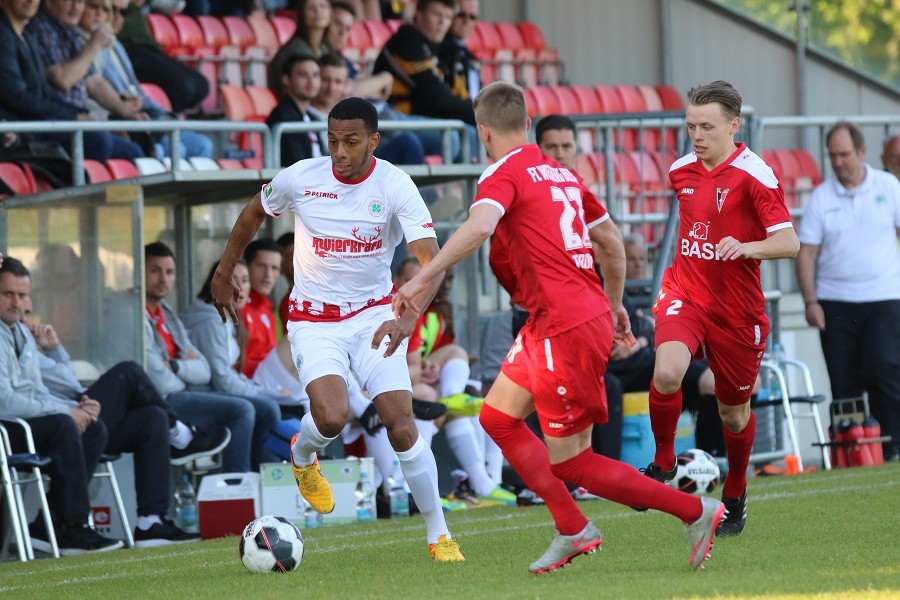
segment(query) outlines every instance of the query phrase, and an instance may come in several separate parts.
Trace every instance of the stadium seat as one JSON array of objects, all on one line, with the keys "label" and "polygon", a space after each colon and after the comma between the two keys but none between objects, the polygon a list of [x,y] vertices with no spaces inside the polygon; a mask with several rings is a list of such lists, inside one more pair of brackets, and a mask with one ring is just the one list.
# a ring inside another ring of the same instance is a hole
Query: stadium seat
[{"label": "stadium seat", "polygon": [[392,34],[396,33],[399,28],[404,24],[404,21],[400,19],[390,19],[386,21],[386,25],[388,26],[392,33]]},{"label": "stadium seat", "polygon": [[131,178],[140,176],[137,169],[131,161],[124,159],[108,159],[106,162],[106,167],[114,180],[118,180]]},{"label": "stadium seat", "polygon": [[244,169],[263,169],[263,164],[261,158],[252,157],[254,158],[247,158],[240,161]]},{"label": "stadium seat", "polygon": [[290,40],[296,30],[296,22],[292,19],[281,16],[275,16],[270,19],[279,47],[282,46]]},{"label": "stadium seat", "polygon": [[538,52],[537,59],[541,73],[540,78],[545,85],[558,85],[562,77],[562,62],[560,59],[558,50],[555,48],[544,48]]},{"label": "stadium seat", "polygon": [[783,149],[777,149],[772,151],[776,157],[781,167],[781,174],[785,179],[794,180],[803,176],[803,167],[793,150]]},{"label": "stadium seat", "polygon": [[760,153],[760,157],[773,169],[777,178],[782,179],[783,175],[782,167],[778,156],[771,150],[767,150]]},{"label": "stadium seat", "polygon": [[622,102],[624,112],[629,113],[647,112],[647,106],[641,93],[635,86],[629,85],[616,85],[613,89],[619,96]]},{"label": "stadium seat", "polygon": [[28,177],[21,167],[14,163],[2,162],[0,165],[0,179],[17,195],[25,195],[35,193],[33,181]]},{"label": "stadium seat", "polygon": [[[185,159],[179,159],[177,164],[180,171],[193,171],[194,169],[192,163]],[[166,171],[173,170],[172,163],[172,159],[169,157],[163,157],[160,161],[164,167]]]},{"label": "stadium seat", "polygon": [[164,164],[160,161],[158,159],[146,157],[142,157],[134,159],[135,167],[140,175],[151,175],[165,173],[167,170]]},{"label": "stadium seat", "polygon": [[218,51],[222,46],[226,46],[230,44],[230,40],[228,31],[222,21],[215,17],[206,15],[200,15],[196,19],[203,33],[206,44]]},{"label": "stadium seat", "polygon": [[112,454],[103,452],[100,457],[96,470],[93,475],[93,480],[98,481],[107,480],[110,485],[110,492],[114,500],[114,504],[118,513],[120,524],[124,533],[126,547],[130,548],[134,548],[135,544],[132,531],[112,463],[121,458],[121,454]]},{"label": "stadium seat", "polygon": [[497,71],[496,78],[499,80],[515,83],[517,79],[515,58],[512,50],[504,48],[500,48],[495,51],[493,55],[493,62],[495,63]]},{"label": "stadium seat", "polygon": [[372,41],[371,36],[364,22],[358,20],[353,22],[348,41],[348,46],[355,48],[364,49],[372,46]]},{"label": "stadium seat", "polygon": [[524,88],[523,91],[527,113],[530,118],[534,118],[542,114],[540,110],[539,102],[536,99],[532,88]]},{"label": "stadium seat", "polygon": [[154,39],[161,45],[164,52],[171,55],[175,49],[180,46],[179,35],[172,22],[168,17],[162,14],[151,13],[147,15],[148,24]]},{"label": "stadium seat", "polygon": [[254,108],[254,114],[267,117],[278,104],[278,99],[273,91],[267,87],[257,86],[248,86],[244,88],[251,101]]},{"label": "stadium seat", "polygon": [[496,22],[494,27],[500,38],[503,48],[511,49],[515,52],[521,50],[527,46],[523,37],[516,25],[510,22]]},{"label": "stadium seat", "polygon": [[619,152],[614,155],[614,170],[617,182],[631,184],[639,184],[641,179],[639,167],[633,158],[630,152]]},{"label": "stadium seat", "polygon": [[219,89],[223,99],[226,119],[233,121],[246,121],[248,117],[258,114],[251,98],[247,92],[243,87],[230,85],[221,85]]},{"label": "stadium seat", "polygon": [[220,165],[212,158],[202,157],[191,157],[189,160],[191,167],[196,171],[217,171],[221,169]]},{"label": "stadium seat", "polygon": [[191,16],[182,14],[172,14],[171,19],[178,36],[179,44],[189,54],[195,53],[198,48],[206,45],[203,33],[198,23]]},{"label": "stadium seat", "polygon": [[217,163],[222,170],[239,170],[244,168],[238,160],[225,158],[216,159]]},{"label": "stadium seat", "polygon": [[272,23],[266,17],[255,15],[247,16],[247,23],[253,31],[257,45],[266,49],[272,55],[279,47],[278,37]]},{"label": "stadium seat", "polygon": [[492,53],[503,47],[503,42],[493,24],[483,21],[477,21],[475,27],[481,41],[481,47],[486,50]]},{"label": "stadium seat", "polygon": [[663,103],[656,88],[651,85],[638,85],[637,90],[643,97],[646,109],[648,111],[654,112],[663,110]]},{"label": "stadium seat", "polygon": [[531,48],[537,51],[541,51],[547,47],[545,39],[543,34],[539,27],[533,23],[524,21],[517,23],[517,26],[527,47]]},{"label": "stadium seat", "polygon": [[655,162],[662,177],[664,183],[668,186],[668,171],[671,166],[679,157],[676,151],[672,150],[668,150],[664,152],[652,151],[648,153]]},{"label": "stadium seat", "polygon": [[163,89],[156,84],[148,83],[141,83],[140,85],[143,93],[157,104],[167,111],[172,112],[172,107],[169,98]]},{"label": "stadium seat", "polygon": [[603,112],[603,106],[594,89],[587,86],[571,86],[571,90],[578,99],[583,114],[597,114]]},{"label": "stadium seat", "polygon": [[803,176],[808,177],[812,180],[813,185],[818,185],[822,179],[818,165],[814,157],[808,152],[802,149],[796,149],[792,151],[797,159],[801,166],[801,171]]},{"label": "stadium seat", "polygon": [[380,50],[385,46],[388,40],[394,33],[388,25],[379,21],[370,20],[364,22],[365,27],[369,34],[371,42],[370,46],[377,48]]},{"label": "stadium seat", "polygon": [[559,108],[559,113],[570,116],[582,114],[583,112],[579,99],[571,88],[567,86],[553,86],[549,88],[551,92],[556,98]]},{"label": "stadium seat", "polygon": [[517,81],[524,87],[538,86],[541,82],[541,75],[536,50],[529,48],[521,48],[515,52],[514,57],[515,66],[517,71]]},{"label": "stadium seat", "polygon": [[95,184],[109,181],[113,179],[112,175],[102,163],[98,161],[89,159],[84,159],[84,169],[86,174],[86,178],[89,183]]},{"label": "stadium seat", "polygon": [[232,16],[224,16],[221,20],[226,30],[230,44],[238,46],[243,50],[252,45],[256,45],[256,38],[253,30],[248,22],[243,18]]},{"label": "stadium seat", "polygon": [[540,107],[543,115],[556,114],[560,113],[561,109],[560,102],[557,96],[552,90],[551,88],[544,86],[536,86],[531,88]]},{"label": "stadium seat", "polygon": [[267,70],[270,57],[270,52],[267,48],[260,46],[248,46],[244,52],[244,58],[247,59],[246,68],[246,84],[253,86],[267,86]]},{"label": "stadium seat", "polygon": [[595,86],[594,90],[602,108],[601,113],[621,113],[626,112],[624,106],[621,96],[617,93],[613,87],[601,84]]},{"label": "stadium seat", "polygon": [[590,188],[599,182],[599,178],[596,169],[596,164],[585,154],[579,154],[577,158],[577,168],[578,174],[583,180],[585,185]]},{"label": "stadium seat", "polygon": [[657,88],[658,95],[660,96],[664,110],[684,110],[684,102],[682,94],[678,90],[671,86],[667,85],[659,85]]}]

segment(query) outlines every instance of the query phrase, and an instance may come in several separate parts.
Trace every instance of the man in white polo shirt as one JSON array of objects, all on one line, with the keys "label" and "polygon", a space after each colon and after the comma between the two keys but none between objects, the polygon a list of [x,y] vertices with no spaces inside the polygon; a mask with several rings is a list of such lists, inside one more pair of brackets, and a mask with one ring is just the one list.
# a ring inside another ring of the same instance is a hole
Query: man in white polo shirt
[{"label": "man in white polo shirt", "polygon": [[[900,182],[891,174],[871,167],[864,162],[865,144],[861,131],[853,124],[841,121],[828,132],[826,139],[833,174],[814,190],[803,218],[799,235],[801,246],[797,261],[797,275],[806,307],[806,322],[819,329],[834,399],[846,398],[868,393],[872,415],[880,422],[882,434],[893,437],[884,447],[885,458],[897,458],[900,445],[900,254],[896,243],[900,226]],[[818,282],[815,277],[816,263],[818,267]]]}]

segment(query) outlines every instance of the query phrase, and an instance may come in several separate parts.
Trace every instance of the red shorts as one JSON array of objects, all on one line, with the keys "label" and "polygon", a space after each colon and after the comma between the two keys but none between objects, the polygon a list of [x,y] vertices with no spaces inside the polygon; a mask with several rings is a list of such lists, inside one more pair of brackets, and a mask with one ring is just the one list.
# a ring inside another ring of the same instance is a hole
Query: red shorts
[{"label": "red shorts", "polygon": [[752,389],[759,371],[769,331],[769,323],[766,317],[758,324],[741,327],[729,327],[716,325],[700,310],[687,300],[669,292],[661,292],[652,308],[656,318],[655,337],[656,347],[665,342],[678,341],[685,343],[696,359],[707,358],[709,367],[715,378],[715,396],[726,405],[737,405],[749,402]]},{"label": "red shorts", "polygon": [[533,321],[529,321],[520,332],[502,365],[501,372],[532,394],[542,431],[547,436],[566,437],[582,431],[594,423],[606,423],[608,419],[607,402],[605,391],[604,375],[613,340],[612,315],[608,312],[557,336],[536,340],[533,329]]}]

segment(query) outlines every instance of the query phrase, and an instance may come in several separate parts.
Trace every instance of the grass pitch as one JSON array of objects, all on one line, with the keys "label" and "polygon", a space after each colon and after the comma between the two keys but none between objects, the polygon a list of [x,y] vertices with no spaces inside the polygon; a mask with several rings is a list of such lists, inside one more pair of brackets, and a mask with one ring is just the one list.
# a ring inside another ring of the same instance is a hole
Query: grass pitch
[{"label": "grass pitch", "polygon": [[688,564],[689,550],[677,519],[658,513],[639,513],[601,499],[578,504],[604,534],[603,552],[577,559],[565,570],[536,577],[527,572],[528,564],[543,552],[555,532],[545,507],[479,509],[448,514],[448,523],[468,560],[464,563],[435,564],[427,554],[421,517],[305,531],[306,552],[299,571],[288,574],[250,575],[239,562],[236,537],[153,549],[121,550],[95,555],[0,565],[0,597],[117,599],[130,598],[299,598],[306,599],[365,598],[546,598],[896,598],[900,597],[900,463],[883,466],[750,480],[747,529],[737,538],[718,539],[705,569],[693,573]]}]

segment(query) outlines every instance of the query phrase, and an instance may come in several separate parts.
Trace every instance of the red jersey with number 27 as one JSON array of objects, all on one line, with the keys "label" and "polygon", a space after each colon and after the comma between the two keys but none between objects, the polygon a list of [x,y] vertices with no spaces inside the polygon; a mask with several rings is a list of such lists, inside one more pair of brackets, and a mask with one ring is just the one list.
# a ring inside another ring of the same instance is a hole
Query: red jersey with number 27
[{"label": "red jersey with number 27", "polygon": [[490,264],[497,279],[511,295],[514,301],[531,313],[538,339],[548,338],[569,330],[609,311],[609,304],[594,268],[594,256],[588,230],[610,217],[597,198],[583,185],[578,177],[554,160],[543,155],[536,145],[526,145],[515,149],[486,169],[479,181],[476,197],[472,205],[491,204],[500,210],[502,215],[491,241]]},{"label": "red jersey with number 27", "polygon": [[784,201],[783,191],[771,168],[743,144],[739,144],[736,151],[724,163],[709,171],[692,152],[670,166],[669,179],[679,198],[680,229],[675,258],[663,277],[662,292],[670,291],[689,301],[708,315],[713,322],[721,326],[742,327],[767,321],[760,279],[760,261],[742,259],[722,261],[716,252],[716,245],[727,235],[743,243],[762,240],[775,231],[793,226]]}]

